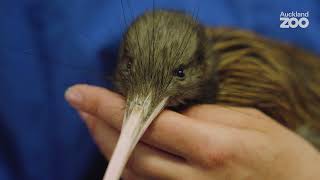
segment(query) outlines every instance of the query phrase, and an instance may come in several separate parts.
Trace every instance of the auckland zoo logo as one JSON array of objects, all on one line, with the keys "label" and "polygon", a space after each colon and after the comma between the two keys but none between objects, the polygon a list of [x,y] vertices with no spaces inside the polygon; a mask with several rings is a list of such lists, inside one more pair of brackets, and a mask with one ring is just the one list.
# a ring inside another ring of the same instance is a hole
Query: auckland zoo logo
[{"label": "auckland zoo logo", "polygon": [[280,15],[280,28],[307,28],[309,25],[309,18],[308,20],[309,15],[309,11],[305,12],[301,12],[294,11],[290,12],[281,12]]}]

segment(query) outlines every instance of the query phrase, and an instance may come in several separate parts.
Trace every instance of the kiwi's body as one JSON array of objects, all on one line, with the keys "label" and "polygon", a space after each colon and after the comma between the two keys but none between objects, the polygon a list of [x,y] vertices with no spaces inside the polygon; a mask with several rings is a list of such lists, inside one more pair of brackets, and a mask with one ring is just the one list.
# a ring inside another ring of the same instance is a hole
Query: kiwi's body
[{"label": "kiwi's body", "polygon": [[[130,26],[124,37],[120,50],[115,84],[121,94],[127,97],[127,101],[138,95],[143,96],[148,92],[158,95],[153,98],[155,102],[162,97],[170,97],[167,105],[174,109],[178,109],[199,103],[213,103],[217,104],[257,108],[287,127],[301,135],[320,148],[320,59],[308,52],[290,45],[262,37],[252,32],[231,28],[221,28],[204,26],[188,15],[174,11],[157,10],[143,14]],[[184,71],[185,77],[175,77],[176,70]]]}]

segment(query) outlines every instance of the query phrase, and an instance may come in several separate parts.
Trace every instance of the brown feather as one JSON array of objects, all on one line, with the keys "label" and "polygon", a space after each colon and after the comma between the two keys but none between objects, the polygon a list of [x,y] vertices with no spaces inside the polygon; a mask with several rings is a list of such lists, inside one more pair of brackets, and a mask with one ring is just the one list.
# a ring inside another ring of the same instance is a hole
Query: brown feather
[{"label": "brown feather", "polygon": [[221,104],[237,106],[253,107],[258,109],[275,119],[284,125],[300,134],[317,146],[320,147],[320,78],[319,72],[320,70],[320,59],[308,52],[288,45],[264,38],[252,32],[229,28],[207,28],[206,33],[208,40],[208,53],[214,54],[215,62],[215,73],[218,78],[218,89],[216,97],[216,103]]}]

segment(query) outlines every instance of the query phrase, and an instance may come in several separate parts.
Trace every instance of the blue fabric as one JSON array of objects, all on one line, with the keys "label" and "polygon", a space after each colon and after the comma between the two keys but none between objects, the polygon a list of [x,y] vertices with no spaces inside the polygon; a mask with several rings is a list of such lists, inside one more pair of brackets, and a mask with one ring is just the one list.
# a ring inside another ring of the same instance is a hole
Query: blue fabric
[{"label": "blue fabric", "polygon": [[[107,87],[112,87],[106,77],[112,73],[115,63],[117,49],[121,35],[125,28],[126,24],[123,19],[120,1],[116,0],[21,0],[0,0],[0,180],[58,180],[98,179],[102,176],[106,163],[92,141],[84,125],[74,110],[69,107],[63,97],[66,88],[77,83],[87,83]],[[320,2],[316,0],[312,1],[304,1],[296,0],[288,1],[268,0],[264,1],[248,0],[241,1],[227,0],[155,0],[155,7],[185,10],[191,12],[199,6],[199,19],[206,25],[224,25],[241,27],[259,32],[267,36],[290,42],[319,53],[320,49],[319,35],[320,31]],[[310,26],[305,29],[279,29],[279,16],[281,11],[288,12],[293,11],[310,11]],[[152,9],[152,0],[128,1],[124,0],[125,12],[128,20],[148,9]]]}]

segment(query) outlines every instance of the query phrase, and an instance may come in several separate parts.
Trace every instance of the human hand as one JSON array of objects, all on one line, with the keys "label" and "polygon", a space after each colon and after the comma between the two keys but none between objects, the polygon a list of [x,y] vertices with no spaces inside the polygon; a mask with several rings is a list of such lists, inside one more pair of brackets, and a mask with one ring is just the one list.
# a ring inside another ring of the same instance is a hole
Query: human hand
[{"label": "human hand", "polygon": [[[225,107],[214,105],[198,105],[187,110],[181,114],[168,110],[163,111],[148,129],[134,150],[123,174],[123,179],[208,179],[212,180],[233,179],[237,180],[246,179],[279,179],[283,180],[316,179],[320,179],[320,153],[304,140],[259,111],[248,108]],[[80,113],[102,153],[109,159],[116,144],[120,132],[124,108],[124,100],[121,96],[106,89],[85,85],[77,85],[67,90],[66,97],[72,106]]]}]

